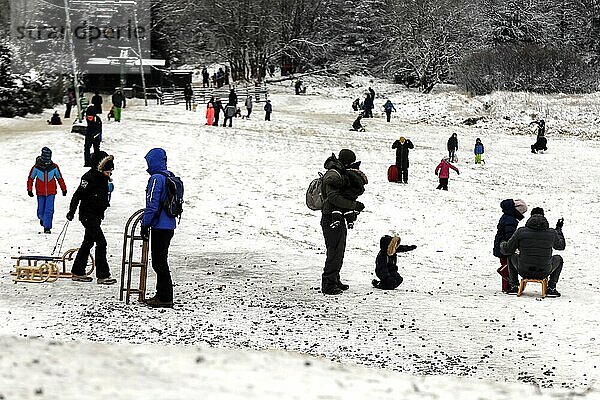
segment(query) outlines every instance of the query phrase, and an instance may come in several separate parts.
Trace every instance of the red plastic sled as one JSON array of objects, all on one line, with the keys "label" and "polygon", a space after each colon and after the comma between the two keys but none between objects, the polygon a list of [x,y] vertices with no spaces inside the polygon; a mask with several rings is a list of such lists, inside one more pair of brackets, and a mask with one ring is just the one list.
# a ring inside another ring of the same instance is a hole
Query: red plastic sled
[{"label": "red plastic sled", "polygon": [[391,182],[397,182],[398,180],[398,169],[396,165],[390,165],[387,172],[388,181]]}]

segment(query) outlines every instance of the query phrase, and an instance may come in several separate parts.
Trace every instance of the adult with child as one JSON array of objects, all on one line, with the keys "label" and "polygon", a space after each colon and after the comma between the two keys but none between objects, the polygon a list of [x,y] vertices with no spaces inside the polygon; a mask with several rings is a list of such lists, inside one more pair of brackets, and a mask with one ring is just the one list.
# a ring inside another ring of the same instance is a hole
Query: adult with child
[{"label": "adult with child", "polygon": [[453,133],[447,142],[448,156],[450,162],[455,162],[455,153],[458,149],[458,143],[457,134]]},{"label": "adult with child", "polygon": [[447,191],[448,187],[449,175],[450,175],[449,170],[451,169],[457,172],[458,176],[460,173],[456,167],[452,165],[449,157],[444,157],[441,161],[437,166],[435,170],[435,174],[439,176],[439,184],[436,189],[441,189]]},{"label": "adult with child", "polygon": [[114,118],[116,122],[121,122],[122,110],[124,108],[126,108],[126,99],[121,89],[117,89],[111,98],[113,107]]},{"label": "adult with child", "polygon": [[176,226],[176,218],[168,214],[163,205],[167,195],[167,188],[166,175],[173,175],[167,168],[167,154],[162,148],[152,148],[145,157],[148,166],[147,171],[150,175],[146,190],[146,205],[142,219],[141,237],[146,241],[151,239],[150,244],[152,266],[157,276],[156,295],[145,301],[147,305],[154,308],[164,307],[168,308],[173,307],[173,285],[168,263],[168,251]]},{"label": "adult with child", "polygon": [[400,237],[396,236],[392,237],[388,235],[384,235],[380,240],[380,250],[376,258],[376,267],[375,272],[379,280],[376,279],[372,280],[372,285],[376,288],[384,290],[392,290],[398,287],[403,281],[403,277],[398,273],[397,258],[397,253],[412,251],[418,247],[415,245],[400,245]]},{"label": "adult with child", "polygon": [[346,246],[347,228],[345,223],[335,224],[332,214],[335,210],[343,213],[347,209],[360,213],[364,208],[364,204],[359,201],[349,199],[342,194],[347,188],[346,169],[356,162],[356,157],[354,152],[348,149],[341,149],[337,158],[334,153],[325,161],[324,166],[327,171],[323,177],[323,195],[324,199],[320,224],[322,229],[326,247],[326,259],[322,277],[321,292],[327,295],[336,295],[341,294],[343,290],[347,290],[349,286],[341,283],[340,276]]},{"label": "adult with child", "polygon": [[527,205],[522,199],[505,199],[500,204],[503,214],[500,219],[497,226],[497,232],[494,239],[493,255],[499,258],[500,266],[496,271],[501,275],[502,281],[502,291],[506,293],[509,289],[509,281],[508,258],[500,251],[500,243],[509,240],[517,229],[519,223],[524,217],[524,215],[527,211]]},{"label": "adult with child", "polygon": [[94,153],[98,153],[100,150],[100,145],[102,138],[102,122],[99,116],[97,115],[95,106],[89,105],[86,111],[86,120],[87,124],[86,128],[84,146],[84,167],[91,167],[91,159],[90,150],[93,145]]},{"label": "adult with child", "polygon": [[519,283],[518,278],[519,274],[526,279],[542,279],[549,278],[546,297],[560,297],[561,295],[556,288],[563,266],[563,258],[559,255],[553,255],[553,250],[565,250],[565,239],[562,231],[563,219],[558,220],[554,229],[550,228],[542,208],[536,207],[531,210],[531,215],[524,226],[516,230],[509,240],[500,243],[501,254],[508,256],[509,280],[509,287],[508,294],[517,294]]},{"label": "adult with child", "polygon": [[52,151],[47,147],[41,148],[41,155],[37,157],[34,165],[30,170],[27,181],[27,190],[29,197],[34,197],[33,190],[34,181],[37,198],[37,217],[41,225],[44,229],[44,233],[50,234],[53,220],[55,196],[57,192],[57,181],[64,197],[67,193],[67,188],[59,168],[52,160]]},{"label": "adult with child", "polygon": [[414,145],[410,140],[406,138],[402,136],[392,144],[392,149],[396,149],[396,162],[395,164],[398,170],[398,178],[397,182],[400,183],[402,182],[406,184],[408,183],[409,154],[409,149],[414,149]]},{"label": "adult with child", "polygon": [[95,269],[98,284],[110,285],[116,283],[116,279],[112,278],[107,260],[107,242],[101,227],[101,223],[105,216],[105,212],[109,205],[109,185],[111,181],[111,175],[114,168],[114,157],[101,150],[93,154],[91,158],[91,168],[81,178],[80,184],[71,199],[67,220],[72,221],[76,211],[79,206],[79,219],[85,230],[83,241],[74,260],[71,272],[73,281],[82,282],[91,282],[93,279],[85,274],[85,271],[91,248],[95,245]]}]

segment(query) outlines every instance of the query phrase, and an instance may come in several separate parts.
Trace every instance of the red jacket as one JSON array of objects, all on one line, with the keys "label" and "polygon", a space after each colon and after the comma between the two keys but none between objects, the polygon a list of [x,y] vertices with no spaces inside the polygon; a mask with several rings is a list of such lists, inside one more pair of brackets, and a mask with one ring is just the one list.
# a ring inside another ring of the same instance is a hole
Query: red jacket
[{"label": "red jacket", "polygon": [[56,180],[64,193],[67,189],[58,166],[59,165],[53,163],[45,168],[37,163],[31,168],[27,182],[27,190],[32,192],[33,182],[36,178],[36,194],[39,196],[55,195],[57,192]]},{"label": "red jacket", "polygon": [[450,163],[444,159],[442,159],[440,163],[438,165],[435,170],[436,175],[437,175],[439,170],[439,178],[449,178],[449,170],[452,169],[458,173],[459,173],[459,170],[454,166]]}]

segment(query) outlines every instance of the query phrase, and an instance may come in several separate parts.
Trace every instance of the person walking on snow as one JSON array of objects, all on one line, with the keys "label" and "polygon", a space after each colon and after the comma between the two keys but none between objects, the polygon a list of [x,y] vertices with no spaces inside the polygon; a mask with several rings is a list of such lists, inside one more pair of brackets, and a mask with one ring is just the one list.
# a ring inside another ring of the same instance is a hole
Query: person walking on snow
[{"label": "person walking on snow", "polygon": [[401,137],[392,144],[392,149],[396,149],[396,166],[398,170],[398,182],[408,183],[409,154],[409,150],[414,148],[413,144],[410,140],[405,138],[401,136]]},{"label": "person walking on snow", "polygon": [[190,83],[188,83],[184,88],[183,94],[184,94],[185,103],[186,107],[186,111],[188,110],[192,111],[192,103],[193,91],[192,87]]},{"label": "person walking on snow", "polygon": [[482,155],[484,152],[484,146],[482,143],[480,138],[477,138],[476,141],[474,149],[475,159],[475,163],[477,164],[481,164],[482,162]]},{"label": "person walking on snow", "polygon": [[52,153],[48,147],[43,147],[41,151],[41,155],[36,158],[35,164],[30,170],[27,182],[27,190],[29,197],[34,197],[33,190],[33,185],[35,180],[35,184],[37,199],[37,215],[40,225],[44,227],[44,233],[50,234],[51,232],[54,210],[55,196],[57,192],[57,181],[61,189],[64,197],[67,193],[66,185],[57,164],[53,163],[51,159]]},{"label": "person walking on snow", "polygon": [[272,105],[270,100],[267,100],[267,101],[264,107],[265,115],[265,121],[269,121],[271,120],[270,118],[272,111]]},{"label": "person walking on snow", "polygon": [[111,98],[114,109],[113,111],[116,123],[117,122],[121,122],[121,116],[123,107],[124,108],[126,108],[126,99],[121,90],[120,89],[116,91],[115,92]]},{"label": "person walking on snow", "polygon": [[102,151],[94,153],[91,158],[91,168],[82,176],[81,181],[71,200],[69,210],[66,216],[67,220],[72,221],[76,211],[79,206],[79,219],[85,230],[83,241],[74,260],[71,272],[73,281],[84,282],[92,282],[92,277],[85,275],[85,271],[91,248],[95,245],[95,269],[98,284],[110,285],[116,283],[116,279],[112,278],[107,260],[107,242],[101,227],[101,223],[104,218],[106,210],[109,206],[109,186],[111,182],[111,175],[114,168],[114,157]]},{"label": "person walking on snow", "polygon": [[455,170],[459,176],[460,174],[458,169],[452,165],[449,158],[445,156],[438,165],[435,170],[435,174],[439,176],[439,184],[436,189],[448,190],[449,172],[450,169]]},{"label": "person walking on snow", "polygon": [[87,124],[86,128],[84,146],[84,167],[91,167],[91,159],[90,150],[93,145],[94,153],[98,153],[100,150],[100,144],[102,140],[102,122],[100,118],[96,113],[95,105],[90,105],[86,111],[86,120]]},{"label": "person walking on snow", "polygon": [[458,143],[457,134],[453,133],[450,138],[449,138],[447,143],[448,155],[450,162],[455,162],[455,153],[458,149]]},{"label": "person walking on snow", "polygon": [[527,211],[527,206],[523,200],[519,199],[505,199],[500,204],[503,214],[500,219],[497,226],[497,232],[494,240],[493,255],[499,258],[500,262],[500,267],[496,270],[502,276],[502,292],[508,292],[509,286],[509,272],[507,264],[508,262],[508,258],[500,252],[500,243],[504,241],[508,241],[517,229],[519,223],[524,217],[524,215]]},{"label": "person walking on snow", "polygon": [[391,120],[391,115],[392,111],[395,112],[396,112],[396,110],[392,102],[388,99],[384,105],[383,107],[386,115],[387,122],[389,123]]},{"label": "person walking on snow", "polygon": [[249,119],[250,116],[252,111],[253,105],[252,95],[248,95],[245,101],[245,106],[247,110],[247,114],[244,118]]},{"label": "person walking on snow", "polygon": [[392,237],[388,235],[384,235],[380,240],[380,250],[376,258],[376,267],[375,272],[379,280],[375,279],[372,281],[372,285],[376,288],[386,290],[392,290],[398,287],[403,281],[403,279],[398,272],[397,259],[397,253],[412,251],[418,247],[415,245],[400,245],[400,237],[396,236]]},{"label": "person walking on snow", "polygon": [[564,250],[566,246],[564,236],[562,232],[563,222],[562,218],[557,221],[555,229],[550,228],[542,208],[537,207],[532,209],[531,214],[524,227],[519,228],[508,241],[501,242],[500,249],[503,255],[508,256],[509,278],[509,286],[508,294],[517,294],[519,283],[518,278],[519,274],[526,279],[542,279],[549,278],[546,297],[560,297],[561,295],[556,288],[563,266],[563,258],[559,255],[552,255],[553,249]]},{"label": "person walking on snow", "polygon": [[169,215],[163,206],[164,201],[167,196],[167,184],[165,175],[174,176],[167,168],[167,154],[162,148],[152,148],[145,157],[148,167],[147,171],[150,175],[146,190],[146,205],[142,219],[141,235],[145,241],[150,240],[150,246],[152,262],[152,266],[157,276],[156,295],[146,301],[147,305],[154,308],[164,307],[169,308],[173,307],[173,285],[168,263],[168,251],[176,226],[176,218]]},{"label": "person walking on snow", "polygon": [[234,104],[228,103],[224,110],[224,120],[223,127],[226,127],[227,123],[228,120],[229,122],[229,127],[232,127],[232,120],[236,113],[236,107]]}]

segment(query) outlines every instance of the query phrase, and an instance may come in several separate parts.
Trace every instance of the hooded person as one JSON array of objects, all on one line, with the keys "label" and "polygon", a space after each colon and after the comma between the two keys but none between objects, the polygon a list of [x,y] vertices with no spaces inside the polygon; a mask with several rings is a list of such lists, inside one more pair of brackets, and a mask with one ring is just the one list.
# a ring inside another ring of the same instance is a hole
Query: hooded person
[{"label": "hooded person", "polygon": [[398,182],[408,183],[409,154],[409,149],[414,149],[414,145],[410,140],[406,138],[402,136],[392,144],[392,149],[396,149],[396,162],[395,164],[398,170]]},{"label": "hooded person", "polygon": [[386,290],[392,290],[398,287],[403,281],[403,279],[398,272],[397,259],[397,253],[412,251],[418,247],[415,245],[400,245],[400,237],[396,236],[392,237],[388,235],[384,235],[380,240],[380,250],[376,258],[376,265],[375,272],[379,280],[373,280],[372,285],[376,288]]},{"label": "hooded person", "polygon": [[507,265],[508,261],[507,257],[502,254],[500,250],[500,243],[504,241],[508,241],[517,229],[519,223],[524,217],[524,215],[527,211],[527,205],[522,199],[505,199],[500,204],[503,213],[497,225],[497,232],[494,239],[493,255],[499,258],[500,262],[500,267],[496,270],[502,276],[502,291],[506,293],[509,289],[509,284],[508,280],[509,276],[509,271]]},{"label": "hooded person", "polygon": [[44,233],[50,234],[53,220],[55,195],[57,194],[57,182],[61,189],[64,197],[67,193],[67,188],[58,165],[52,162],[52,151],[47,147],[41,148],[41,155],[37,157],[34,165],[30,170],[27,181],[27,191],[29,196],[33,198],[33,185],[35,180],[35,184],[37,199],[37,215],[40,225],[44,227]]},{"label": "hooded person", "polygon": [[439,178],[439,184],[436,189],[448,190],[449,173],[450,169],[454,170],[460,175],[459,171],[456,167],[452,165],[449,157],[444,157],[440,162],[436,168],[435,173]]},{"label": "hooded person", "polygon": [[354,152],[348,149],[341,149],[337,158],[334,153],[325,161],[324,166],[327,171],[323,177],[322,183],[324,200],[322,209],[321,224],[327,250],[325,264],[322,276],[321,290],[323,294],[332,295],[337,295],[348,289],[348,285],[343,284],[340,279],[340,272],[342,267],[346,244],[347,231],[346,222],[337,223],[332,214],[336,212],[343,214],[346,210],[361,212],[365,206],[359,201],[351,199],[343,193],[348,189],[349,182],[345,171],[356,162],[356,156]]},{"label": "hooded person", "polygon": [[481,164],[482,162],[482,155],[484,152],[484,146],[480,138],[477,138],[476,141],[474,148],[475,159],[475,163],[477,164]]},{"label": "hooded person", "polygon": [[111,275],[107,260],[107,242],[101,227],[101,223],[105,216],[105,212],[109,205],[109,187],[111,183],[111,176],[114,169],[114,157],[103,151],[93,152],[91,159],[91,168],[81,178],[80,183],[71,200],[69,210],[66,217],[69,221],[73,220],[76,211],[79,206],[79,219],[85,229],[83,241],[73,263],[71,272],[73,281],[84,282],[89,282],[93,279],[85,274],[86,266],[91,248],[95,245],[95,269],[98,284],[110,285],[117,282]]},{"label": "hooded person", "polygon": [[100,118],[97,114],[95,106],[91,105],[86,109],[86,119],[87,125],[85,134],[84,151],[84,167],[91,167],[91,156],[90,152],[92,145],[93,147],[94,153],[99,153],[100,149],[100,144],[102,140],[102,122]]},{"label": "hooded person", "polygon": [[563,222],[562,218],[558,220],[554,229],[550,228],[542,208],[536,207],[531,210],[531,215],[524,227],[518,228],[508,241],[501,241],[500,250],[503,255],[508,256],[509,280],[509,286],[508,294],[517,294],[519,285],[518,278],[519,274],[526,279],[542,279],[549,278],[546,296],[551,297],[561,297],[556,288],[563,266],[563,258],[559,255],[553,255],[553,250],[565,250],[565,239],[562,232]]},{"label": "hooded person", "polygon": [[151,239],[150,244],[152,267],[157,275],[156,290],[155,296],[145,301],[147,305],[154,308],[164,307],[169,308],[173,307],[173,285],[168,263],[168,251],[176,226],[176,218],[168,213],[163,205],[167,196],[167,176],[174,176],[167,168],[167,156],[165,150],[161,148],[153,148],[146,154],[145,159],[148,167],[147,171],[150,175],[146,190],[146,205],[142,219],[141,236],[146,240]]}]

